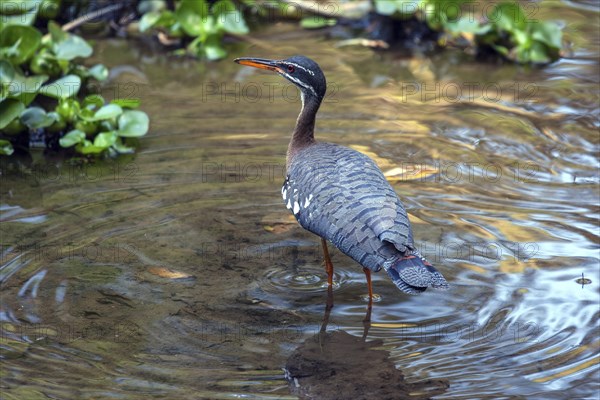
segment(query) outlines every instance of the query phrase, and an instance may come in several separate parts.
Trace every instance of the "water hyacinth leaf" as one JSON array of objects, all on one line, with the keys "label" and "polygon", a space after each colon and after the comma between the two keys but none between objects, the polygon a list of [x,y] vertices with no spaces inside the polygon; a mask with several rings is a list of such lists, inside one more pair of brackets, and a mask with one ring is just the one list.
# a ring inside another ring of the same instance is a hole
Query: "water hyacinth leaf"
[{"label": "water hyacinth leaf", "polygon": [[90,68],[89,67],[88,73],[94,78],[99,81],[103,81],[107,79],[109,74],[109,72],[107,68],[102,64],[97,64]]},{"label": "water hyacinth leaf", "polygon": [[492,27],[491,25],[482,25],[476,20],[470,16],[465,16],[455,21],[451,21],[447,22],[445,26],[450,32],[454,34],[469,33],[476,35],[482,35],[490,31]]},{"label": "water hyacinth leaf", "polygon": [[112,148],[116,150],[118,153],[125,154],[130,154],[134,153],[135,149],[127,146],[122,143],[122,139],[118,136],[117,139],[113,145],[112,144]]},{"label": "water hyacinth leaf", "polygon": [[207,44],[204,49],[207,59],[211,61],[214,61],[222,59],[226,57],[227,53],[223,47],[218,43],[213,43],[211,44]]},{"label": "water hyacinth leaf", "polygon": [[55,119],[52,115],[48,115],[45,110],[39,107],[31,107],[23,111],[20,116],[21,122],[31,129],[36,129],[48,127],[54,123]]},{"label": "water hyacinth leaf", "polygon": [[226,32],[234,34],[247,34],[249,31],[243,16],[240,11],[236,8],[234,3],[230,0],[221,0],[213,5],[212,9],[216,19],[217,24],[223,28]]},{"label": "water hyacinth leaf", "polygon": [[6,84],[10,84],[13,80],[15,76],[16,73],[11,63],[5,60],[0,60],[0,84],[4,85]]},{"label": "water hyacinth leaf", "polygon": [[387,16],[394,14],[397,10],[397,3],[396,1],[384,0],[375,0],[375,9],[378,14],[383,15],[389,15]]},{"label": "water hyacinth leaf", "polygon": [[208,16],[208,6],[205,0],[182,0],[177,8],[175,13],[177,20],[181,25],[181,26],[186,33],[191,36],[199,36],[203,31],[202,27]]},{"label": "water hyacinth leaf", "polygon": [[99,154],[103,152],[106,148],[102,147],[94,146],[92,142],[86,139],[82,143],[78,143],[75,148],[77,152],[78,152],[85,155],[90,154]]},{"label": "water hyacinth leaf", "polygon": [[4,128],[11,122],[20,115],[25,108],[25,106],[20,100],[8,98],[0,102],[0,129]]},{"label": "water hyacinth leaf", "polygon": [[3,97],[15,98],[23,102],[26,106],[34,100],[43,84],[48,80],[48,76],[44,75],[34,75],[27,77],[22,76],[21,74],[14,71],[13,79],[7,83],[4,80],[10,75],[12,66],[9,68],[3,68],[2,63],[4,62],[0,60],[0,79],[2,86]]},{"label": "water hyacinth leaf", "polygon": [[104,104],[104,99],[101,95],[95,94],[91,95],[86,96],[82,103],[82,106],[91,110],[102,107]]},{"label": "water hyacinth leaf", "polygon": [[0,3],[0,12],[2,22],[4,26],[11,26],[15,25],[24,26],[31,26],[35,20],[40,6],[41,0],[23,0],[19,1],[1,0]]},{"label": "water hyacinth leaf", "polygon": [[125,110],[118,120],[118,135],[122,137],[139,137],[144,135],[148,132],[149,126],[149,119],[146,113],[141,111],[133,110]]},{"label": "water hyacinth leaf", "polygon": [[0,139],[0,155],[5,155],[9,156],[13,154],[14,150],[12,145],[9,140]]},{"label": "water hyacinth leaf", "polygon": [[38,17],[49,20],[54,19],[57,17],[60,10],[61,2],[63,0],[42,0],[39,10]]},{"label": "water hyacinth leaf", "polygon": [[123,113],[123,109],[119,105],[113,104],[109,104],[100,108],[93,116],[92,120],[96,121],[115,118],[119,116]]},{"label": "water hyacinth leaf", "polygon": [[76,75],[67,75],[53,82],[53,83],[42,86],[39,92],[44,95],[58,99],[65,99],[77,95],[81,86],[81,78]]},{"label": "water hyacinth leaf", "polygon": [[123,99],[115,99],[110,102],[111,104],[115,104],[120,106],[123,108],[128,108],[133,109],[138,108],[140,104],[140,100],[138,99],[132,99],[127,98]]},{"label": "water hyacinth leaf", "polygon": [[154,24],[154,26],[159,27],[169,28],[170,33],[172,34],[174,30],[181,30],[181,26],[177,20],[175,15],[172,11],[168,10],[163,10],[160,14],[159,18]]},{"label": "water hyacinth leaf", "polygon": [[69,132],[61,138],[59,139],[59,143],[61,147],[66,148],[71,147],[77,144],[81,143],[85,140],[86,134],[79,130],[76,129]]},{"label": "water hyacinth leaf", "polygon": [[114,144],[117,138],[117,135],[115,131],[112,131],[108,132],[104,132],[100,133],[95,137],[94,141],[93,146],[103,148],[107,148]]},{"label": "water hyacinth leaf", "polygon": [[517,2],[504,2],[497,5],[488,17],[499,29],[511,32],[519,30],[525,30],[527,23],[526,17],[520,6]]},{"label": "water hyacinth leaf", "polygon": [[545,45],[539,42],[534,42],[529,50],[528,57],[528,61],[535,63],[547,63],[551,61],[550,57],[548,53]]},{"label": "water hyacinth leaf", "polygon": [[509,53],[509,51],[507,47],[498,45],[492,45],[493,48],[500,54],[506,57]]},{"label": "water hyacinth leaf", "polygon": [[0,14],[5,15],[20,15],[25,13],[38,6],[41,0],[23,0],[19,2],[15,2],[2,0],[0,2]]},{"label": "water hyacinth leaf", "polygon": [[17,96],[22,93],[37,93],[40,89],[43,83],[47,82],[48,76],[44,75],[35,75],[26,77],[17,72],[9,62],[5,60],[0,60],[0,84],[2,84],[4,90],[8,92],[8,96]]},{"label": "water hyacinth leaf", "polygon": [[532,37],[530,36],[529,32],[518,30],[513,32],[513,37],[516,43],[521,46],[527,48],[531,45],[532,41]]},{"label": "water hyacinth leaf", "polygon": [[69,34],[61,29],[60,25],[59,25],[53,21],[49,21],[48,26],[48,30],[51,35],[52,42],[57,43],[58,43],[67,39],[69,35]]},{"label": "water hyacinth leaf", "polygon": [[549,22],[538,22],[536,23],[532,23],[531,26],[533,31],[532,38],[549,46],[556,49],[560,49],[562,46],[562,33],[559,26],[553,23]]},{"label": "water hyacinth leaf", "polygon": [[203,50],[208,60],[215,61],[224,58],[228,53],[222,48],[220,37],[216,35],[210,35],[204,44]]},{"label": "water hyacinth leaf", "polygon": [[83,39],[77,35],[69,34],[67,38],[59,42],[54,44],[53,49],[57,59],[64,60],[72,60],[78,57],[86,58],[92,55],[93,51],[92,47]]},{"label": "water hyacinth leaf", "polygon": [[28,26],[9,25],[4,27],[0,33],[0,53],[16,66],[29,60],[39,47],[41,42],[42,36],[38,30],[32,27]]},{"label": "water hyacinth leaf", "polygon": [[138,5],[138,12],[141,14],[145,14],[149,12],[154,12],[161,11],[166,9],[167,5],[165,0],[141,0]]},{"label": "water hyacinth leaf", "polygon": [[144,14],[143,15],[139,22],[139,30],[140,32],[144,32],[151,28],[160,20],[161,16],[161,12],[157,11],[151,11]]}]

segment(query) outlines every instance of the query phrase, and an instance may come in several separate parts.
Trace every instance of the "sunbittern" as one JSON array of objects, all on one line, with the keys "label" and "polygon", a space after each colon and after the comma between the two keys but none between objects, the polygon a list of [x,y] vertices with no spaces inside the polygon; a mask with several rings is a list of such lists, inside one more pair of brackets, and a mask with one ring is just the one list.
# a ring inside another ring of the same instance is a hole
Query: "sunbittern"
[{"label": "sunbittern", "polygon": [[273,60],[257,58],[239,58],[234,61],[243,65],[274,71],[297,86],[301,92],[302,107],[287,152],[287,176],[282,188],[283,201],[303,228],[321,237],[329,285],[332,284],[333,266],[329,257],[326,241],[330,241],[344,253],[362,265],[367,279],[369,298],[372,299],[371,271],[377,272],[383,267],[397,287],[404,292],[412,294],[423,292],[427,287],[448,288],[448,282],[415,248],[411,226],[403,204],[374,161],[362,153],[340,145],[316,141],[314,137],[315,117],[326,92],[326,79],[318,64],[305,56],[294,56],[284,60]]}]

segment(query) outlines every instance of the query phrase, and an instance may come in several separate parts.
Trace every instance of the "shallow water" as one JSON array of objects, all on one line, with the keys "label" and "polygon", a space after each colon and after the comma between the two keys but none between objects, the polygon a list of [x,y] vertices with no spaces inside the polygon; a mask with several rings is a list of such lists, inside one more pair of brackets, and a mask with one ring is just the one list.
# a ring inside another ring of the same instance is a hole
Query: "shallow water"
[{"label": "shallow water", "polygon": [[[27,167],[2,163],[1,257],[2,391],[6,399],[67,398],[295,398],[282,371],[291,355],[319,336],[327,295],[318,239],[295,224],[280,200],[287,142],[300,105],[296,90],[279,78],[227,62],[207,64],[167,57],[143,44],[108,39],[97,43],[96,57],[114,69],[110,84],[102,90],[107,97],[139,97],[153,123],[136,156],[76,167],[35,152]],[[564,33],[573,43],[573,55],[543,69],[477,63],[453,50],[435,55],[394,56],[357,48],[341,50],[284,25],[263,33],[262,45],[237,45],[230,58],[246,55],[278,57],[302,52],[318,60],[328,77],[329,93],[318,116],[317,138],[354,147],[375,157],[407,206],[418,246],[449,280],[452,289],[413,297],[400,293],[383,273],[373,275],[377,300],[366,340],[375,342],[415,391],[443,398],[594,398],[598,390],[599,243],[598,238],[599,62],[598,13],[575,5],[556,4],[539,11],[542,19],[558,15],[568,23]],[[363,336],[366,286],[360,267],[334,249],[334,305],[327,328],[331,334]],[[361,356],[370,369],[369,351],[341,345],[337,362]],[[382,382],[360,380],[360,374],[349,383],[377,388]],[[436,391],[426,391],[427,382],[436,382]],[[592,283],[581,285],[581,274]]]}]

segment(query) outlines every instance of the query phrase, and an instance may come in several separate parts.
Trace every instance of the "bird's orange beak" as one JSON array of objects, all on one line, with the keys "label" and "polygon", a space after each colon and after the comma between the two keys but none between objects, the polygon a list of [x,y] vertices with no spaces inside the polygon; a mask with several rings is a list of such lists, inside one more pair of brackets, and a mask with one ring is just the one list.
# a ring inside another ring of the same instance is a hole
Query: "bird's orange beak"
[{"label": "bird's orange beak", "polygon": [[233,61],[242,65],[254,67],[256,68],[268,70],[280,73],[284,71],[277,64],[277,62],[273,60],[257,58],[249,58],[246,57],[242,58],[238,58]]}]

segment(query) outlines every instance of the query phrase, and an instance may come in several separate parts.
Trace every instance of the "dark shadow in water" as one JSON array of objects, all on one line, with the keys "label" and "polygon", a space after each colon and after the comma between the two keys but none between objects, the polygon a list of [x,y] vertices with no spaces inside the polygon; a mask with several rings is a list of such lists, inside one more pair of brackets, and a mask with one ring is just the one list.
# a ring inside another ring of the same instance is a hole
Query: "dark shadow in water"
[{"label": "dark shadow in water", "polygon": [[370,324],[371,307],[368,307],[364,322],[365,328],[362,339],[340,330],[330,332],[326,331],[333,302],[332,292],[330,287],[323,323],[320,332],[307,340],[295,350],[286,363],[286,375],[292,393],[303,399],[425,399],[445,393],[450,383],[444,379],[431,379],[414,383],[406,382],[403,374],[389,358],[389,352],[382,349],[384,344],[383,340],[365,341]]}]

